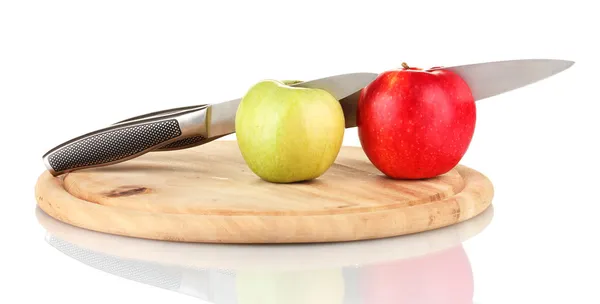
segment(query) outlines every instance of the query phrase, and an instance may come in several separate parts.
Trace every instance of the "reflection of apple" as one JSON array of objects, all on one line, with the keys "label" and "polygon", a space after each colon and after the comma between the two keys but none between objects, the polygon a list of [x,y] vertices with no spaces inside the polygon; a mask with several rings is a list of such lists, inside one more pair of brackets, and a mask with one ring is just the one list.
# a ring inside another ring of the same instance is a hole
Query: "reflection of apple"
[{"label": "reflection of apple", "polygon": [[325,90],[310,88],[293,87],[278,81],[266,80],[258,83],[249,89],[243,98],[236,113],[235,124],[237,142],[244,160],[255,174],[267,181],[281,183],[295,182],[314,179],[323,174],[333,163],[338,154],[342,144],[345,128],[344,115],[339,101]]},{"label": "reflection of apple", "polygon": [[409,303],[414,304],[472,304],[474,286],[472,273],[469,261],[463,247],[460,245],[456,247],[421,257],[367,266],[361,272],[360,279],[364,303],[385,304]]},{"label": "reflection of apple", "polygon": [[476,117],[475,102],[468,85],[461,77],[452,72],[444,70],[425,70],[409,67],[403,63],[404,69],[390,70],[383,73],[361,91],[357,109],[357,126],[362,148],[375,167],[390,177],[401,179],[417,179],[434,177],[447,172],[456,166],[466,152],[474,132]]},{"label": "reflection of apple", "polygon": [[344,294],[344,280],[341,269],[327,269],[323,270],[278,272],[262,271],[239,271],[236,275],[236,289],[239,304],[301,304],[309,303],[314,304],[335,304],[343,302]]}]

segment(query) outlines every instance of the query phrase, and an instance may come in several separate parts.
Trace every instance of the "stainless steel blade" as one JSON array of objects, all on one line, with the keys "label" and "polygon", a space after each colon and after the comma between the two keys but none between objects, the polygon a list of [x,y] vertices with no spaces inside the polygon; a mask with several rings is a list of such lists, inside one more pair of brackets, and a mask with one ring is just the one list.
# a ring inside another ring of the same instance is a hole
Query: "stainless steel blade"
[{"label": "stainless steel blade", "polygon": [[[308,81],[296,83],[291,85],[295,87],[312,88],[317,88],[326,90],[343,104],[349,104],[343,99],[348,98],[355,101],[356,93],[358,92],[377,77],[378,73],[349,73]],[[229,101],[212,104],[207,109],[208,133],[209,138],[235,133],[235,116],[241,99],[235,99]],[[347,112],[343,105],[345,115],[349,116],[350,124],[356,125],[354,111]],[[351,104],[349,108],[357,106]]]},{"label": "stainless steel blade", "polygon": [[350,73],[348,74],[343,74],[310,81],[303,82],[293,85],[294,86],[306,88],[317,88],[326,90],[338,100],[340,100],[357,92],[373,81],[379,75],[376,73]]},{"label": "stainless steel blade", "polygon": [[[499,61],[440,68],[453,71],[462,77],[469,85],[475,100],[480,100],[494,96],[523,87],[562,72],[573,65],[573,61],[549,59],[522,59],[518,60]],[[374,73],[348,73],[294,84],[290,86],[325,89],[341,102],[346,121],[346,128],[356,127],[356,109],[360,90],[375,79],[380,74]],[[235,133],[235,114],[242,99],[235,99],[229,101],[213,104],[207,108],[208,128],[208,139]]]},{"label": "stainless steel blade", "polygon": [[441,68],[442,69],[453,71],[462,77],[470,87],[475,100],[480,100],[523,87],[562,72],[572,66],[575,62],[571,61],[550,59],[522,59],[518,60],[512,60],[483,63]]},{"label": "stainless steel blade", "polygon": [[356,119],[357,114],[358,102],[360,95],[360,90],[340,100],[340,103],[343,110],[345,121],[345,128],[352,128],[357,126]]}]

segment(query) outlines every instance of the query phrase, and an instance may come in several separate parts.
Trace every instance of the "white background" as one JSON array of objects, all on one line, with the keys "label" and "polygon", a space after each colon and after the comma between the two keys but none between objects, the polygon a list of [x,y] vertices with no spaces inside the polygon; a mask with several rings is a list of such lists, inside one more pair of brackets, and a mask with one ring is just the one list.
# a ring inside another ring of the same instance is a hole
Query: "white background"
[{"label": "white background", "polygon": [[[44,243],[45,232],[35,219],[33,187],[38,176],[44,169],[40,156],[56,144],[131,116],[165,108],[222,101],[241,96],[249,86],[262,79],[311,79],[347,72],[384,70],[399,67],[403,60],[414,66],[426,67],[522,58],[550,58],[574,60],[576,64],[569,70],[531,86],[479,102],[476,134],[462,163],[485,173],[496,186],[494,223],[473,241],[464,245],[475,273],[475,302],[483,304],[510,303],[599,303],[597,274],[600,270],[597,247],[599,226],[598,171],[599,96],[597,31],[600,25],[591,5],[580,1],[312,1],[120,1],[8,0],[0,1],[0,89],[3,175],[1,179],[3,206],[0,224],[3,237],[0,253],[0,303],[21,303],[26,300],[68,303],[103,303],[114,301],[125,303],[198,303],[196,299],[115,277],[80,264]],[[355,128],[346,131],[345,144],[359,145]]]}]

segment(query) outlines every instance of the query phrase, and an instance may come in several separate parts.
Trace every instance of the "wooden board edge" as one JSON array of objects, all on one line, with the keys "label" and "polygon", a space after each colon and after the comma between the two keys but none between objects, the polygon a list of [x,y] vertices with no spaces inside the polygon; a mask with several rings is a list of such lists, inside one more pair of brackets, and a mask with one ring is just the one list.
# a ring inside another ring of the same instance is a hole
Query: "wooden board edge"
[{"label": "wooden board edge", "polygon": [[[410,207],[402,211],[392,209],[366,213],[301,216],[232,216],[228,217],[207,215],[169,214],[158,215],[145,212],[95,204],[74,197],[63,189],[60,178],[56,178],[47,172],[41,173],[35,187],[35,195],[38,206],[50,216],[60,221],[77,227],[105,233],[148,239],[183,242],[222,243],[311,243],[365,240],[396,236],[426,231],[448,226],[470,219],[484,211],[491,203],[494,193],[491,181],[483,174],[465,166],[460,165],[455,168],[465,179],[465,188],[455,196],[443,200]],[[328,227],[318,230],[313,227]],[[432,215],[423,218],[424,213]],[[279,227],[279,229],[271,229],[267,227]],[[264,223],[257,226],[257,222]]]},{"label": "wooden board edge", "polygon": [[[157,263],[166,266],[200,268],[241,270],[250,269],[292,271],[315,269],[364,266],[381,263],[410,259],[438,253],[458,246],[482,232],[492,222],[494,215],[493,205],[474,218],[451,226],[415,234],[381,239],[349,242],[312,244],[308,246],[289,244],[270,245],[266,244],[205,244],[169,242],[119,236],[75,227],[57,220],[48,215],[41,208],[36,208],[36,216],[41,226],[47,231],[49,243],[53,246],[59,246],[66,255],[82,250],[94,252],[100,258],[119,259],[138,262]],[[299,257],[304,261],[301,265],[297,263]]]}]

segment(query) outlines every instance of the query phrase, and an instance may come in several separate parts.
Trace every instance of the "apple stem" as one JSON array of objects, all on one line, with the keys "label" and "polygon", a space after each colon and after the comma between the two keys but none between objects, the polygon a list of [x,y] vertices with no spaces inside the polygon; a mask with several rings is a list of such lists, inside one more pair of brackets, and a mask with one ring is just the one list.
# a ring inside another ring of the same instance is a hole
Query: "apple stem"
[{"label": "apple stem", "polygon": [[291,85],[303,82],[304,81],[298,80],[282,80],[282,82],[286,85]]},{"label": "apple stem", "polygon": [[404,63],[403,61],[402,66],[404,69],[410,69],[410,65],[409,67],[408,65],[405,61]]}]

